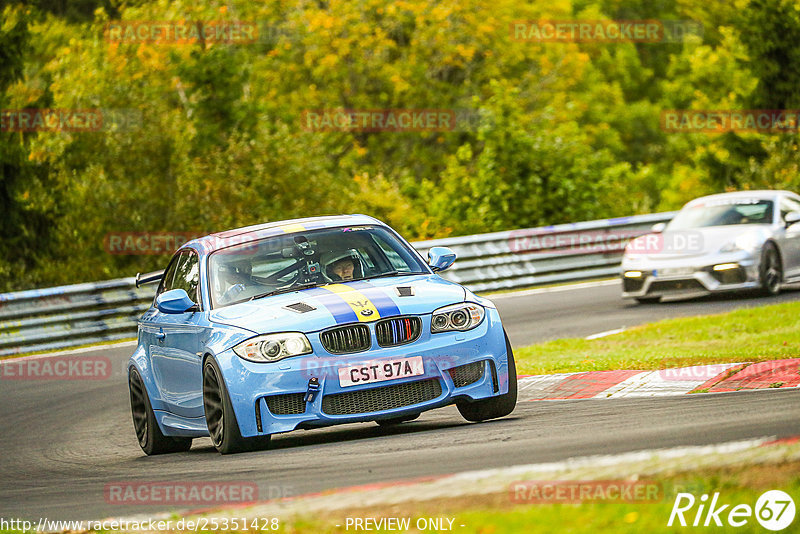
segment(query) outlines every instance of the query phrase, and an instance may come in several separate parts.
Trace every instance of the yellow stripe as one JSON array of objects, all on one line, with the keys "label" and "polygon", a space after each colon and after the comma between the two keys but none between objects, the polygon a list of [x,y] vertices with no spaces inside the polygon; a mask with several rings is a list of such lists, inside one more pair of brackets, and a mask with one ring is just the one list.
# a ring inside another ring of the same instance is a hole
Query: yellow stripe
[{"label": "yellow stripe", "polygon": [[304,226],[300,224],[291,224],[284,226],[280,227],[280,229],[286,233],[289,233],[302,231],[306,230]]},{"label": "yellow stripe", "polygon": [[[338,295],[351,307],[360,322],[368,322],[380,319],[380,313],[371,301],[364,295],[360,292],[342,284],[330,284],[322,287]],[[362,310],[372,310],[366,315],[361,314]]]}]

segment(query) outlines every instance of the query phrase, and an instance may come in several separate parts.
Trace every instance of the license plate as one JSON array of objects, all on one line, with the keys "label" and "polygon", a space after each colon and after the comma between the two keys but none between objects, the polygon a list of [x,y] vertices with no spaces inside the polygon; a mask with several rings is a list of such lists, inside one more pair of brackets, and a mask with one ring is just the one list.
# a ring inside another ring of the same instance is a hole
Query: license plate
[{"label": "license plate", "polygon": [[424,374],[423,358],[420,356],[390,360],[384,360],[367,362],[357,365],[338,369],[340,387],[345,387],[378,382],[422,375]]},{"label": "license plate", "polygon": [[659,269],[656,271],[654,271],[654,276],[657,277],[687,276],[692,274],[695,271],[690,267],[675,267],[673,268],[669,268]]}]

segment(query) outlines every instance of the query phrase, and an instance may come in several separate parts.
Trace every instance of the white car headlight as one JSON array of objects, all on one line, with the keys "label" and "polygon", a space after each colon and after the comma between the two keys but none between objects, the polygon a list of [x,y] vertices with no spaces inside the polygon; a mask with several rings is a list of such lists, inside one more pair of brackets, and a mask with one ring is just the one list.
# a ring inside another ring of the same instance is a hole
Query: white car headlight
[{"label": "white car headlight", "polygon": [[261,335],[244,341],[233,347],[233,351],[242,358],[254,362],[275,362],[288,357],[312,353],[312,347],[304,334],[295,332]]},{"label": "white car headlight", "polygon": [[748,233],[739,236],[733,241],[728,243],[721,248],[720,252],[728,253],[726,252],[746,251],[753,252],[761,245],[760,241],[757,235]]},{"label": "white car headlight", "polygon": [[465,331],[477,327],[482,321],[485,315],[484,307],[470,302],[446,306],[438,309],[433,312],[431,320],[431,333],[437,333],[451,331]]}]

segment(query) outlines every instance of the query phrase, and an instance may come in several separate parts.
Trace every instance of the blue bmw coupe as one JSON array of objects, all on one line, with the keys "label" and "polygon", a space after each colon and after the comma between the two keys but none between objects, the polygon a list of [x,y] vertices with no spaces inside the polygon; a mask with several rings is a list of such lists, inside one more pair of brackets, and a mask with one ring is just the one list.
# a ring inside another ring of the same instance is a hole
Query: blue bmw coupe
[{"label": "blue bmw coupe", "polygon": [[514,410],[517,394],[516,370],[511,348],[493,303],[436,274],[450,267],[457,257],[449,248],[435,247],[429,251],[427,264],[413,247],[386,224],[362,214],[275,222],[213,234],[188,242],[175,253],[165,270],[136,280],[142,283],[160,283],[153,303],[138,322],[138,345],[127,366],[133,424],[140,446],[147,455],[189,450],[193,438],[208,436],[221,454],[265,448],[273,434],[345,423],[374,421],[381,425],[394,425],[415,419],[425,411],[454,403],[469,422],[504,417]]}]

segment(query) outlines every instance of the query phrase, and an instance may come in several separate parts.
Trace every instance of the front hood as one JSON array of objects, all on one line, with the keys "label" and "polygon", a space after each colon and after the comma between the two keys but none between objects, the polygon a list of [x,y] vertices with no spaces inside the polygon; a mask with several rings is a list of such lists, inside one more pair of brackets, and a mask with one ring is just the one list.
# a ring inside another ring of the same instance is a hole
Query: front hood
[{"label": "front hood", "polygon": [[439,307],[465,301],[465,289],[436,275],[419,274],[415,275],[389,277],[330,285],[282,294],[220,308],[210,312],[209,319],[214,322],[246,329],[259,333],[287,331],[313,332],[341,324],[356,322],[370,322],[389,316],[427,314]]},{"label": "front hood", "polygon": [[675,231],[667,230],[660,234],[650,234],[636,238],[632,248],[639,251],[632,253],[626,249],[626,258],[644,257],[651,260],[689,258],[703,256],[718,253],[724,246],[737,240],[750,241],[760,244],[766,240],[769,234],[770,225],[731,225],[699,228]]}]

